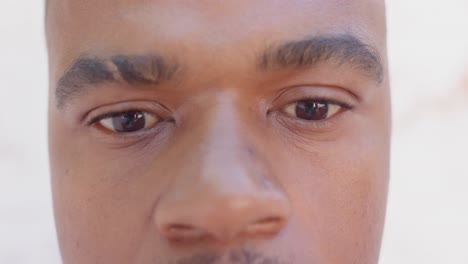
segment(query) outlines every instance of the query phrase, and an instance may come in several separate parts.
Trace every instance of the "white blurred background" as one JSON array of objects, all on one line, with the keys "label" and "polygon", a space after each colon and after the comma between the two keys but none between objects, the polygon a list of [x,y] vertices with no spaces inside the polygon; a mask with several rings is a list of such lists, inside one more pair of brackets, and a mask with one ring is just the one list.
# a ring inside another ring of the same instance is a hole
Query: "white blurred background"
[{"label": "white blurred background", "polygon": [[[380,264],[468,264],[468,0],[388,0],[389,49],[394,113],[392,172],[387,221]],[[43,21],[43,0],[0,0],[0,51],[3,57],[0,61],[0,264],[60,264],[60,259],[54,230],[49,183],[46,135],[47,66]]]}]

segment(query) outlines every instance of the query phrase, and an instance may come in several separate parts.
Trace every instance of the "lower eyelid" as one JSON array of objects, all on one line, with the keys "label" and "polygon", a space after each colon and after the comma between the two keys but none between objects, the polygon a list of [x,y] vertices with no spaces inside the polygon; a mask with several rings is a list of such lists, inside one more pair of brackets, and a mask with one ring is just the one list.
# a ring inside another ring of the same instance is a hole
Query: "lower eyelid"
[{"label": "lower eyelid", "polygon": [[324,132],[323,130],[330,128],[336,123],[335,117],[331,117],[326,119],[314,121],[306,120],[302,119],[292,116],[286,115],[288,116],[283,115],[281,116],[275,117],[286,127],[294,132],[298,132],[307,133],[313,132],[314,130]]}]

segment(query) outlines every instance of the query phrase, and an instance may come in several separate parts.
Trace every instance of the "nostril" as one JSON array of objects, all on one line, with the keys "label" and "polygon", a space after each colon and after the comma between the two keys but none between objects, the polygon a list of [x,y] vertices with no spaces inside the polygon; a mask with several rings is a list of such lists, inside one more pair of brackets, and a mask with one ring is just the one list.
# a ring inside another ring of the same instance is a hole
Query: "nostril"
[{"label": "nostril", "polygon": [[194,226],[183,224],[168,224],[162,228],[162,233],[169,239],[175,241],[188,241],[201,238],[203,237],[205,233],[202,229],[194,227]]},{"label": "nostril", "polygon": [[280,217],[267,217],[249,224],[244,231],[245,234],[250,235],[274,235],[280,231],[285,224],[286,222],[284,218]]},{"label": "nostril", "polygon": [[257,221],[257,223],[262,224],[266,224],[274,222],[281,222],[282,220],[282,218],[278,217],[269,217],[265,218],[261,220]]}]

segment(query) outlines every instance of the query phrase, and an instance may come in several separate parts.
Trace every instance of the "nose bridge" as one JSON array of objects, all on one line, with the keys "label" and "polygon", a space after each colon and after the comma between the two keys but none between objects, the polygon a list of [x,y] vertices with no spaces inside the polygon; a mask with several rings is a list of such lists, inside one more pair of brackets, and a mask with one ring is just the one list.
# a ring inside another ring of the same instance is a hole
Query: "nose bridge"
[{"label": "nose bridge", "polygon": [[276,233],[284,224],[289,210],[287,198],[272,182],[268,168],[261,158],[257,157],[246,132],[244,122],[237,109],[233,100],[224,99],[219,101],[210,114],[211,118],[204,124],[206,128],[200,136],[198,142],[191,146],[191,154],[196,161],[190,170],[180,170],[182,174],[174,175],[175,179],[169,190],[161,199],[156,212],[156,218],[159,229],[165,237],[185,240],[209,236],[218,239],[233,239],[243,234],[255,235]]},{"label": "nose bridge", "polygon": [[[217,191],[240,191],[246,189],[253,188],[252,184],[253,176],[248,170],[253,169],[246,158],[248,143],[247,135],[242,130],[242,123],[241,118],[237,112],[234,103],[228,99],[221,99],[219,104],[213,112],[207,131],[203,138],[199,147],[199,151],[201,166],[198,181],[201,184],[215,185]],[[261,167],[261,164],[256,165]]]},{"label": "nose bridge", "polygon": [[183,170],[182,175],[177,175],[172,188],[176,189],[180,196],[186,196],[193,205],[196,201],[199,210],[216,210],[216,204],[224,203],[223,207],[230,203],[243,201],[245,203],[247,199],[252,199],[256,196],[260,197],[261,189],[258,185],[260,176],[266,169],[262,163],[249,157],[249,141],[243,127],[243,122],[232,98],[228,97],[220,97],[207,114],[207,118],[200,125],[205,126],[202,132],[197,134],[197,139],[188,148],[188,159],[196,160],[190,171]]}]

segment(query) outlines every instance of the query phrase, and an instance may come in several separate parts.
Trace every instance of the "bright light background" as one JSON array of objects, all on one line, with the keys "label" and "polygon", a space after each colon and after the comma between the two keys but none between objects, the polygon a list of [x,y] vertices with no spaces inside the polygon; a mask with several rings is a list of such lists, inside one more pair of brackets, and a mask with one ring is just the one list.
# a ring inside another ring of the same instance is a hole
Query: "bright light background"
[{"label": "bright light background", "polygon": [[[392,166],[388,214],[381,259],[381,264],[468,264],[468,256],[468,35],[468,0],[388,0],[389,49],[394,111],[394,124]],[[0,5],[0,94],[0,264],[59,264],[60,260],[54,231],[49,183],[46,135],[47,65],[43,24],[43,0],[1,0]]]}]

